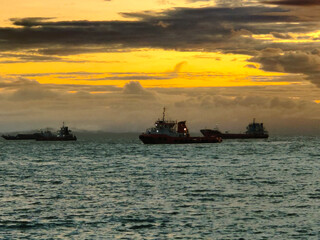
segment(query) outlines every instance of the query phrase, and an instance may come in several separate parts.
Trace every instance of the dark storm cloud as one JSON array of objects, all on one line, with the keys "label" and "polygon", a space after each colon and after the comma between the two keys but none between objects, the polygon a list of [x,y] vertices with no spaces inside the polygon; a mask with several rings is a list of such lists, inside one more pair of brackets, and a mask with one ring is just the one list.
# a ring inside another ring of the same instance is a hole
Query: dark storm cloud
[{"label": "dark storm cloud", "polygon": [[[307,18],[302,18],[291,9],[285,9],[281,7],[266,7],[262,6],[188,8],[177,8],[161,12],[152,12],[122,13],[124,17],[137,19],[128,21],[56,21],[50,18],[33,18],[11,19],[15,27],[0,28],[0,51],[24,50],[28,49],[37,53],[29,56],[21,56],[17,61],[69,61],[57,56],[72,55],[90,52],[107,52],[128,51],[132,48],[158,48],[188,51],[220,51],[224,53],[239,53],[253,56],[251,61],[261,63],[264,70],[294,73],[302,73],[308,75],[309,79],[316,83],[319,72],[314,63],[318,63],[318,57],[310,52],[316,43],[302,43],[298,45],[293,43],[272,43],[253,38],[253,34],[270,34],[279,39],[292,39],[291,33],[304,33],[320,29],[318,21]],[[268,49],[281,49],[282,55],[266,56]],[[276,1],[282,5],[295,1]],[[290,64],[296,65],[301,62],[301,65],[294,69]],[[219,1],[225,4],[231,1]],[[7,59],[3,61],[15,61]],[[140,78],[129,78],[133,80]]]},{"label": "dark storm cloud", "polygon": [[264,3],[270,4],[283,5],[300,6],[320,6],[320,1],[318,0],[276,0],[274,1],[264,1]]},{"label": "dark storm cloud", "polygon": [[[242,28],[255,34],[264,33],[269,33],[270,31],[283,32],[284,30],[280,23],[275,30],[275,22],[295,22],[299,20],[295,17],[291,16],[279,15],[285,11],[279,8],[250,7],[245,7],[241,8],[201,8],[197,9],[179,8],[158,14],[152,12],[134,13],[123,13],[124,16],[129,17],[140,18],[136,21],[60,21],[56,22],[41,18],[12,19],[14,25],[20,27],[10,28],[0,28],[0,49],[5,50],[13,50],[29,48],[39,49],[43,53],[48,53],[53,49],[57,50],[56,54],[62,53],[61,49],[72,47],[72,52],[69,54],[77,54],[76,48],[79,47],[79,52],[86,51],[87,46],[91,52],[93,47],[101,48],[101,46],[117,49],[124,47],[157,47],[173,49],[194,48],[203,48],[203,46],[214,48],[224,48],[226,43],[233,37],[233,31],[240,31]],[[300,27],[293,25],[288,29],[292,32],[300,30]],[[51,55],[56,53],[51,51]]]},{"label": "dark storm cloud", "polygon": [[15,63],[34,62],[78,62],[76,63],[87,62],[78,60],[77,61],[73,60],[69,60],[61,57],[53,56],[36,55],[31,53],[32,54],[21,54],[3,53],[5,54],[0,54],[0,59],[3,58],[10,59],[8,60],[4,60],[0,61],[0,63]]},{"label": "dark storm cloud", "polygon": [[[201,8],[197,9],[179,8],[163,12],[162,14],[150,12],[136,13],[123,13],[127,17],[139,18],[135,21],[66,21],[54,22],[49,19],[39,18],[11,19],[17,27],[13,28],[0,28],[0,50],[36,49],[38,54],[51,55],[71,55],[86,52],[114,52],[133,47],[150,47],[187,50],[203,49],[210,51],[222,50],[227,51],[251,51],[255,48],[259,48],[260,41],[251,38],[249,34],[266,34],[273,32],[279,37],[288,37],[286,31],[295,32],[306,31],[303,25],[307,25],[309,30],[316,27],[310,23],[298,24],[290,24],[298,21],[298,17],[287,15],[282,15],[285,11],[280,8],[250,7],[225,8]],[[279,22],[283,24],[273,24]]]},{"label": "dark storm cloud", "polygon": [[115,53],[130,52],[130,49],[117,49],[117,46],[112,47],[104,46],[89,46],[85,45],[85,46],[78,45],[77,47],[71,46],[55,46],[48,48],[41,49],[35,50],[36,53],[46,55],[57,55],[62,56],[75,55],[83,52],[84,53]]},{"label": "dark storm cloud", "polygon": [[312,51],[288,51],[284,52],[280,49],[274,49],[270,48],[262,51],[257,56],[252,58],[251,61],[258,62],[262,64],[262,68],[267,71],[272,71],[290,73],[302,73],[308,76],[308,79],[320,87],[320,58],[319,49],[315,49]]},{"label": "dark storm cloud", "polygon": [[214,3],[218,6],[220,6],[237,7],[242,6],[244,5],[244,1],[242,0],[214,0],[216,1],[210,0],[186,0],[187,3],[202,2],[216,2]]},{"label": "dark storm cloud", "polygon": [[40,23],[45,21],[55,19],[53,18],[46,18],[34,17],[32,18],[13,18],[9,19],[13,22],[14,25],[18,26],[31,27],[35,26]]}]

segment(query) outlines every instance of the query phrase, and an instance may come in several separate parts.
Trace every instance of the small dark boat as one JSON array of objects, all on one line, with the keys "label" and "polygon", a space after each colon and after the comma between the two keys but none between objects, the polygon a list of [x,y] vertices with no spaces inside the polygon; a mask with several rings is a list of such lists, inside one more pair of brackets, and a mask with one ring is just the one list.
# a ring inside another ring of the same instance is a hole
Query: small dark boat
[{"label": "small dark boat", "polygon": [[165,120],[165,108],[163,112],[163,117],[161,120],[159,119],[155,122],[155,126],[146,130],[146,132],[141,134],[138,138],[145,144],[180,144],[203,143],[219,143],[222,141],[221,137],[217,136],[192,137],[191,137],[188,130],[186,125],[186,121],[182,121],[178,122],[170,121]]},{"label": "small dark boat", "polygon": [[38,141],[75,141],[77,140],[76,136],[71,133],[72,131],[66,126],[65,126],[63,122],[63,125],[60,129],[57,134],[53,134],[52,132],[48,130],[44,131],[41,132],[39,137],[35,139]]},{"label": "small dark boat", "polygon": [[247,126],[247,131],[244,133],[223,133],[216,128],[217,129],[203,129],[199,131],[203,134],[203,135],[208,137],[211,136],[219,136],[223,139],[252,139],[267,138],[269,137],[268,133],[269,132],[265,130],[263,123],[256,123],[254,118],[253,120],[254,121]]}]

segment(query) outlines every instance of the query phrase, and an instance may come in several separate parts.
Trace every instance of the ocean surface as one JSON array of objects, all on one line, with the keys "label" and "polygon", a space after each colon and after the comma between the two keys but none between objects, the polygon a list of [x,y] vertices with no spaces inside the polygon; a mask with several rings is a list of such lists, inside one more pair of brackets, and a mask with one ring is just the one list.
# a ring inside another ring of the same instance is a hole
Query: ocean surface
[{"label": "ocean surface", "polygon": [[272,137],[267,140],[227,140],[219,144],[153,145],[144,145],[138,140],[137,135],[109,135],[111,136],[83,137],[76,142],[0,141],[0,239],[316,239],[320,239],[320,137]]}]

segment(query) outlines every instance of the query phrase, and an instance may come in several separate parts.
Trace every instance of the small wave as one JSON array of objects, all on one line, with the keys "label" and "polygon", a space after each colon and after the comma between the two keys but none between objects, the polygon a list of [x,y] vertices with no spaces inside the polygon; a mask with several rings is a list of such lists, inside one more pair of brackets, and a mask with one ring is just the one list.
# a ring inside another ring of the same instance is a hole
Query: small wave
[{"label": "small wave", "polygon": [[312,193],[308,194],[308,197],[311,199],[320,199],[320,193]]},{"label": "small wave", "polygon": [[141,225],[134,225],[128,228],[131,229],[135,230],[138,229],[151,228],[155,226],[152,224],[143,224]]}]

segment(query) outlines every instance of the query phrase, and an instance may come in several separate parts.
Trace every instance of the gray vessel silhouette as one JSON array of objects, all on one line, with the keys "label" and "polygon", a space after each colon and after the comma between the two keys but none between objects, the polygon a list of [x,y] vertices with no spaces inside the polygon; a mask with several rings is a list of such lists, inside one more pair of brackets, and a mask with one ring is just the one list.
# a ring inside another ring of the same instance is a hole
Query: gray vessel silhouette
[{"label": "gray vessel silhouette", "polygon": [[76,141],[77,139],[78,138],[74,135],[73,135],[71,130],[66,126],[65,126],[63,122],[63,125],[57,133],[58,134],[55,134],[48,130],[44,131],[41,132],[39,137],[36,138],[37,141]]},{"label": "gray vessel silhouette", "polygon": [[200,132],[205,136],[219,136],[223,139],[249,139],[268,138],[269,136],[268,132],[264,127],[263,123],[256,123],[254,118],[253,120],[254,121],[247,126],[247,131],[244,133],[223,133],[216,128],[217,129],[201,129]]}]

